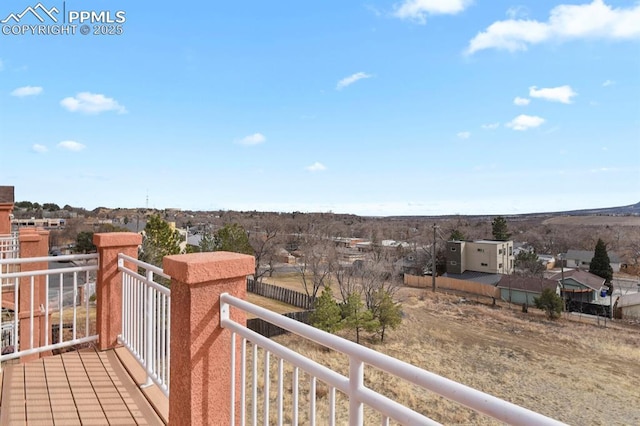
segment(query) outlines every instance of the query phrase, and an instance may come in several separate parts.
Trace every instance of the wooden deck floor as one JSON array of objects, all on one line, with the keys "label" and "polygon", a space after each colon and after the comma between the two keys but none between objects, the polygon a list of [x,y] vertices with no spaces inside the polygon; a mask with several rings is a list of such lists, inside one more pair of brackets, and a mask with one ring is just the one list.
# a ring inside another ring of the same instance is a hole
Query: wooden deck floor
[{"label": "wooden deck floor", "polygon": [[0,425],[156,425],[164,424],[121,363],[115,351],[98,352],[94,350],[84,350],[44,358],[23,364],[5,365],[2,376],[2,388],[0,404]]}]

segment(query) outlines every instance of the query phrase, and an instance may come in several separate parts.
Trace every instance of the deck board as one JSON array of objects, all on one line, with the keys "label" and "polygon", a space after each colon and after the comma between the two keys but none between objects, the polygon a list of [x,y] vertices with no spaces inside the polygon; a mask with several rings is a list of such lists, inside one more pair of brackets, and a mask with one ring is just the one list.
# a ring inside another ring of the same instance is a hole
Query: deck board
[{"label": "deck board", "polygon": [[43,358],[23,364],[8,365],[3,369],[1,390],[0,425],[26,425],[30,426],[45,425],[161,425],[165,424],[156,413],[113,351],[98,352],[91,349]]}]

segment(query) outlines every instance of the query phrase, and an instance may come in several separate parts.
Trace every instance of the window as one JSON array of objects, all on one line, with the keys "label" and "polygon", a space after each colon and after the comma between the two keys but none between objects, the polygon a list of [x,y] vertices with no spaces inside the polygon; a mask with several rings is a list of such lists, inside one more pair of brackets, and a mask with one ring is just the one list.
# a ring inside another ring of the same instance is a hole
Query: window
[{"label": "window", "polygon": [[503,250],[501,249],[499,249],[498,252],[499,255],[503,254]]},{"label": "window", "polygon": [[509,254],[510,256],[513,255],[513,249],[510,245],[509,250]]},{"label": "window", "polygon": [[498,266],[499,269],[502,269],[503,268],[503,264],[501,262]]},{"label": "window", "polygon": [[481,266],[488,267],[488,264],[486,263],[481,263]]},{"label": "window", "polygon": [[455,261],[450,261],[450,264],[453,265],[457,265],[457,262]]},{"label": "window", "polygon": [[484,249],[480,248],[477,248],[477,252],[484,252]]},{"label": "window", "polygon": [[451,247],[451,251],[454,252],[456,251],[456,247]]}]

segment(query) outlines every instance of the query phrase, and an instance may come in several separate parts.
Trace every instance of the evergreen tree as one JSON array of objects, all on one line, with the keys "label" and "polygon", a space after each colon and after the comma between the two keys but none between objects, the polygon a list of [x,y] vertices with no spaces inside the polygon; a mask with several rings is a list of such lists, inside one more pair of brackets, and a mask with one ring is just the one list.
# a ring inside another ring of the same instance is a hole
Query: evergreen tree
[{"label": "evergreen tree", "polygon": [[605,283],[608,287],[608,294],[610,295],[613,289],[611,283],[613,276],[613,270],[610,264],[610,259],[607,252],[606,244],[599,238],[595,247],[594,256],[591,260],[590,265],[589,272],[605,279]]},{"label": "evergreen tree", "polygon": [[384,341],[385,332],[387,328],[395,329],[402,323],[402,314],[401,305],[393,301],[390,294],[388,292],[381,289],[375,294],[376,302],[376,306],[373,312],[374,319],[378,320],[378,332],[380,335],[380,342]]},{"label": "evergreen tree", "polygon": [[362,301],[361,296],[357,293],[353,293],[348,296],[346,303],[342,305],[342,313],[344,324],[347,328],[355,330],[356,336],[356,343],[359,343],[360,333],[363,330],[370,332],[375,331],[379,325],[378,320],[374,318],[372,311],[367,309]]},{"label": "evergreen tree", "polygon": [[218,230],[214,235],[215,247],[215,251],[226,251],[252,255],[254,254],[253,249],[249,242],[248,236],[244,228],[240,225],[236,223],[228,224]]},{"label": "evergreen tree", "polygon": [[343,327],[340,307],[334,299],[331,288],[329,287],[325,287],[319,298],[316,299],[315,308],[310,317],[311,324],[315,327],[330,333],[334,333]]},{"label": "evergreen tree", "polygon": [[162,259],[168,255],[180,254],[181,250],[180,245],[182,238],[179,232],[170,226],[170,224],[162,219],[159,215],[154,215],[149,218],[146,224],[144,231],[144,235],[139,257],[143,261],[157,266],[162,267]]},{"label": "evergreen tree", "polygon": [[211,252],[216,251],[216,246],[214,237],[210,232],[206,231],[202,234],[202,237],[199,244],[199,251],[202,252]]},{"label": "evergreen tree", "polygon": [[455,230],[452,230],[450,235],[449,237],[449,241],[464,241],[465,239],[465,237],[463,233],[457,229],[453,229]]},{"label": "evergreen tree", "polygon": [[493,219],[492,224],[492,232],[494,240],[505,241],[509,239],[511,235],[508,231],[507,222],[505,218],[501,216],[498,216]]},{"label": "evergreen tree", "polygon": [[84,231],[77,234],[75,250],[78,253],[85,253],[95,252],[97,249],[93,242],[93,238],[94,232]]},{"label": "evergreen tree", "polygon": [[534,298],[534,303],[536,308],[544,310],[546,312],[549,319],[554,319],[559,318],[562,311],[563,306],[563,302],[561,297],[557,295],[555,291],[549,288],[545,288],[542,292],[540,297]]}]

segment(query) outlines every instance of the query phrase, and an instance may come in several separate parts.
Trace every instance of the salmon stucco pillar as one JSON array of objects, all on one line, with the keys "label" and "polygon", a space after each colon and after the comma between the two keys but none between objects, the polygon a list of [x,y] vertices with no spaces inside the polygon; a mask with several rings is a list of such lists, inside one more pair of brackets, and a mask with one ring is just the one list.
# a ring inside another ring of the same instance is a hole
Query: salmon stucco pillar
[{"label": "salmon stucco pillar", "polygon": [[14,203],[4,203],[0,202],[0,235],[6,235],[11,234],[11,214],[14,207]]},{"label": "salmon stucco pillar", "polygon": [[[122,331],[122,279],[121,274],[118,270],[118,254],[121,253],[137,259],[138,253],[138,247],[143,239],[140,234],[125,232],[114,232],[112,233],[100,233],[94,234],[93,241],[97,248],[99,256],[99,268],[97,273],[96,292],[97,317],[96,319],[97,333],[99,337],[98,346],[100,350],[104,350],[115,347],[117,343],[117,337]],[[125,266],[135,271],[135,266],[125,262]]]},{"label": "salmon stucco pillar", "polygon": [[[44,336],[47,330],[41,329],[41,323],[44,324],[44,305],[48,300],[44,293],[45,277],[41,275],[33,277],[33,288],[31,284],[31,277],[21,277],[19,283],[19,306],[18,310],[20,342],[20,351],[44,346]],[[42,232],[33,228],[21,228],[19,234],[20,258],[46,257],[48,250],[48,232]],[[21,272],[41,270],[48,269],[47,261],[39,262],[25,263],[21,265]],[[21,357],[21,362],[27,362],[39,358],[38,353]],[[32,308],[33,310],[33,328],[31,323]],[[33,345],[30,343],[33,337]]]},{"label": "salmon stucco pillar", "polygon": [[[242,299],[246,299],[246,276],[254,272],[255,262],[252,256],[226,252],[213,252],[169,256],[165,257],[163,263],[165,273],[171,276],[171,337],[170,352],[171,360],[169,412],[169,425],[199,425],[230,424],[232,408],[238,412],[241,402],[236,397],[236,407],[231,407],[231,332],[220,325],[220,294],[226,293]],[[246,325],[245,313],[232,309],[230,318],[239,323]],[[236,359],[236,394],[239,395],[240,375],[240,355]],[[238,337],[235,350],[239,354],[241,341]]]}]

